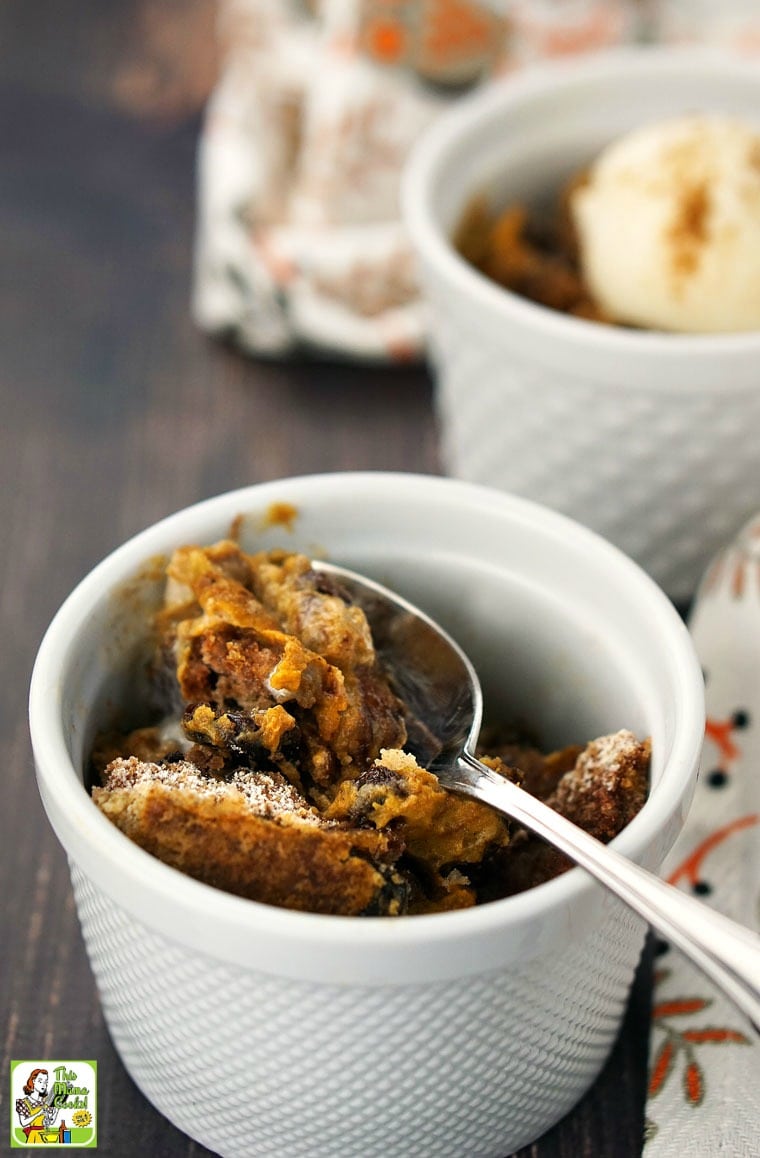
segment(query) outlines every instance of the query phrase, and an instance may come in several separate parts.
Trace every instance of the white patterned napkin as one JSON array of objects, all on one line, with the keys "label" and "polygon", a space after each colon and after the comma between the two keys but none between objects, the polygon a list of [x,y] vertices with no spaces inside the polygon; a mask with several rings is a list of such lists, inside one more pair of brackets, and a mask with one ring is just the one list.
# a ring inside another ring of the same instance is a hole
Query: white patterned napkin
[{"label": "white patterned napkin", "polygon": [[634,39],[634,0],[531,0],[530,5],[510,0],[220,0],[223,71],[208,106],[199,149],[193,314],[202,329],[227,336],[248,353],[281,356],[298,351],[327,352],[358,360],[401,361],[422,357],[426,335],[426,320],[417,282],[413,254],[400,219],[399,180],[408,152],[432,119],[467,89],[536,60],[594,50]]},{"label": "white patterned napkin", "polygon": [[[684,830],[662,869],[665,878],[748,927],[760,930],[760,515],[711,564],[698,591],[689,626],[705,674],[707,707],[706,740],[695,797]],[[757,1158],[760,1153],[760,1039],[740,1012],[693,966],[675,950],[662,944],[656,964],[644,1158],[714,1158]]]}]

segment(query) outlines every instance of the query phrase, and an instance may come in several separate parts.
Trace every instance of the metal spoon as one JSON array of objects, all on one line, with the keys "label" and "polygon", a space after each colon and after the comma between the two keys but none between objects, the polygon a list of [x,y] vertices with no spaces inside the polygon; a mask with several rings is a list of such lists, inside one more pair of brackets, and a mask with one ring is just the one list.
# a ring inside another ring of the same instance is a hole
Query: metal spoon
[{"label": "metal spoon", "polygon": [[396,690],[410,713],[408,749],[449,789],[476,798],[515,819],[568,855],[673,943],[728,995],[760,1032],[760,936],[668,884],[594,838],[524,790],[484,765],[474,755],[482,720],[482,692],[476,671],[458,644],[426,614],[383,586],[344,568],[316,560],[313,568],[332,577],[337,589],[366,612],[377,651]]}]

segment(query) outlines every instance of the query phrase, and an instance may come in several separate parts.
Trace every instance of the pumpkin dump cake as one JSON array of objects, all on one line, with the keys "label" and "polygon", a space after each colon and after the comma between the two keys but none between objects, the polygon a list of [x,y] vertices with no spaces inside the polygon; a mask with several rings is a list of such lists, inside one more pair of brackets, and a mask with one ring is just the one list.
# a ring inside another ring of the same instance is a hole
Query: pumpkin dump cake
[{"label": "pumpkin dump cake", "polygon": [[[168,564],[165,603],[154,622],[155,648],[149,677],[156,704],[156,722],[128,732],[100,734],[93,749],[93,799],[106,816],[143,849],[196,879],[247,898],[299,910],[346,915],[395,915],[455,909],[502,897],[550,878],[570,866],[564,857],[484,804],[447,792],[404,746],[414,725],[383,671],[364,612],[342,593],[339,578],[313,569],[307,557],[282,551],[249,555],[230,540],[205,548],[189,546],[176,551]],[[505,734],[480,757],[503,775],[513,778],[604,841],[611,839],[642,806],[648,789],[649,743],[624,731],[548,755]]]},{"label": "pumpkin dump cake", "polygon": [[482,197],[467,206],[453,242],[461,254],[489,278],[517,294],[554,309],[582,318],[643,329],[690,333],[742,332],[760,330],[760,132],[756,126],[722,115],[693,114],[640,126],[607,145],[587,168],[573,177],[548,209],[518,203],[494,213]]}]

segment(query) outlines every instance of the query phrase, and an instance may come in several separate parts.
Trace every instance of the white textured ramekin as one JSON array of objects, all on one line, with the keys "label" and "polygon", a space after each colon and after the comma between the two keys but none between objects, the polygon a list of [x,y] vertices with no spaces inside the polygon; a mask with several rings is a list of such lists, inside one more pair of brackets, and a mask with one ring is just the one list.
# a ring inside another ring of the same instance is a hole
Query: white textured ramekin
[{"label": "white textured ramekin", "polygon": [[[180,874],[136,847],[97,810],[83,786],[83,769],[94,732],[136,695],[144,658],[145,617],[161,598],[160,558],[186,542],[210,543],[236,529],[246,550],[278,546],[331,557],[387,583],[438,616],[470,652],[482,674],[490,711],[540,725],[548,745],[584,739],[625,726],[654,740],[653,787],[647,805],[615,842],[621,851],[656,869],[676,837],[691,797],[704,725],[701,675],[686,629],[662,591],[624,555],[589,531],[531,503],[465,482],[417,475],[338,473],[264,483],[190,507],[147,530],[110,555],[74,591],[52,622],[39,651],[31,688],[31,730],[42,800],[69,858],[81,924],[111,1035],[130,1074],[153,1104],[189,1135],[223,1155],[263,1158],[496,1158],[531,1141],[567,1112],[591,1084],[614,1041],[642,944],[644,925],[578,870],[521,895],[466,911],[405,918],[342,918],[285,911],[228,895]],[[297,512],[289,529],[270,518],[274,504],[291,504]]]},{"label": "white textured ramekin", "polygon": [[637,125],[688,112],[713,110],[760,124],[760,70],[755,63],[699,50],[626,49],[567,63],[538,66],[474,94],[443,114],[413,152],[403,181],[403,210],[427,297],[444,462],[450,474],[517,493],[558,509],[598,531],[636,559],[676,601],[688,601],[708,560],[760,506],[760,333],[694,336],[626,330],[572,318],[524,300],[488,280],[456,254],[449,239],[470,197],[485,192],[496,206],[549,194],[570,174],[590,161],[606,143]]}]

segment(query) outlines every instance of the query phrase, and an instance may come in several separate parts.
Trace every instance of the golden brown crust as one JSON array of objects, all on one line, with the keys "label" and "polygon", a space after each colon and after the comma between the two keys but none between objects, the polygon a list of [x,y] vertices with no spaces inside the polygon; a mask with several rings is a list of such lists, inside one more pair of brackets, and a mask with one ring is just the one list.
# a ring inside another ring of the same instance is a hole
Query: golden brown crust
[{"label": "golden brown crust", "polygon": [[[185,704],[208,704],[222,711],[230,704],[253,715],[284,705],[302,742],[301,763],[308,762],[307,775],[326,790],[352,767],[358,769],[377,756],[382,746],[403,744],[406,737],[402,707],[380,671],[364,613],[335,595],[319,590],[308,558],[276,552],[245,557],[235,543],[226,542],[209,549],[187,547],[175,552],[167,570],[178,591],[193,594],[197,612],[177,617],[175,610],[165,621],[164,646],[176,656],[177,681]],[[281,714],[278,721],[280,740],[287,732]],[[179,606],[193,607],[187,600]]]},{"label": "golden brown crust", "polygon": [[263,791],[253,805],[236,783],[210,784],[187,763],[170,770],[134,761],[115,761],[107,775],[105,787],[93,789],[93,799],[109,819],[143,849],[197,880],[240,896],[291,909],[343,915],[383,912],[394,915],[404,910],[406,893],[404,881],[385,864],[393,858],[392,843],[379,832],[352,830],[325,821],[281,778],[246,773],[250,784],[269,789],[280,802],[266,815],[261,815]]},{"label": "golden brown crust", "polygon": [[[555,788],[545,799],[548,805],[603,842],[608,842],[630,822],[644,804],[648,789],[651,748],[650,740],[638,741],[629,730],[621,731],[590,742],[579,754],[573,766],[561,776]],[[498,857],[498,874],[501,880],[497,895],[512,895],[552,878],[572,867],[572,862],[562,853],[527,831],[518,828],[510,844]]]},{"label": "golden brown crust", "polygon": [[650,740],[638,741],[630,731],[622,730],[617,733],[592,740],[579,755],[573,767],[562,776],[555,790],[547,799],[547,804],[601,841],[609,841],[634,818],[646,800],[651,752]]},{"label": "golden brown crust", "polygon": [[561,191],[549,214],[539,214],[522,204],[511,204],[497,214],[491,211],[484,197],[475,197],[466,208],[454,237],[454,245],[463,257],[490,279],[507,289],[534,302],[571,315],[602,322],[611,321],[592,297],[582,278],[578,256],[577,238],[568,206],[572,194],[588,177],[583,172],[573,176]]},{"label": "golden brown crust", "polygon": [[[100,786],[92,790],[95,802],[122,831],[150,853],[196,879],[241,896],[294,909],[346,915],[438,912],[465,907],[535,884],[568,867],[564,858],[522,830],[511,844],[508,820],[484,804],[449,792],[402,747],[406,739],[405,712],[380,665],[364,613],[342,596],[336,581],[314,570],[306,557],[279,551],[248,556],[231,540],[207,548],[185,547],[175,553],[168,566],[166,604],[156,623],[159,640],[154,671],[170,716],[163,724],[98,738],[91,757]],[[535,747],[511,741],[492,746],[482,760],[500,774],[524,782],[525,787],[606,841],[637,812],[645,796],[650,749],[625,732],[589,744],[545,755]]]},{"label": "golden brown crust", "polygon": [[326,814],[330,818],[364,820],[378,830],[392,828],[402,840],[408,853],[434,870],[441,870],[444,866],[480,862],[490,848],[507,843],[508,831],[506,819],[487,806],[465,797],[455,795],[443,789],[434,774],[419,767],[412,755],[395,749],[385,749],[373,766],[357,780],[344,782]]}]

